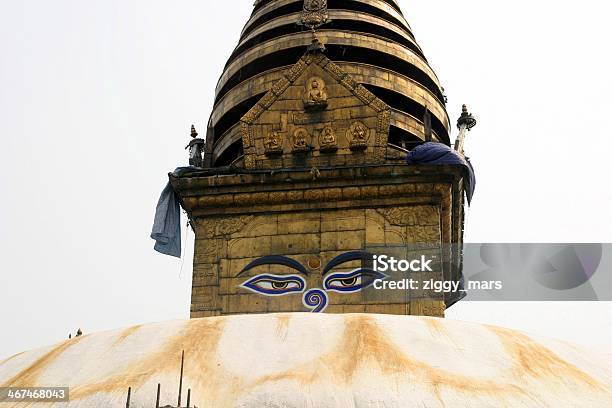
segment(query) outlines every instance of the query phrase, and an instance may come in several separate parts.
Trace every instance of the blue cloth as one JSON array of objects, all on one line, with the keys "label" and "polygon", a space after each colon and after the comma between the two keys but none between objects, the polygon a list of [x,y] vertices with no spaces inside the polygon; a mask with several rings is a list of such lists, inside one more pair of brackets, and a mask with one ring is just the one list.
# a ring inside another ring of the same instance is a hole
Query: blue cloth
[{"label": "blue cloth", "polygon": [[[169,181],[161,194],[157,206],[151,236],[155,241],[154,249],[163,254],[179,258],[181,257],[181,223],[179,198],[172,187]],[[178,177],[191,171],[202,170],[196,167],[182,167],[175,170],[172,175]]]},{"label": "blue cloth", "polygon": [[464,171],[464,177],[465,187],[468,203],[470,205],[475,191],[476,183],[475,171],[469,160],[450,147],[441,143],[428,142],[414,148],[408,155],[406,162],[410,164],[445,165],[458,165],[463,167]]}]

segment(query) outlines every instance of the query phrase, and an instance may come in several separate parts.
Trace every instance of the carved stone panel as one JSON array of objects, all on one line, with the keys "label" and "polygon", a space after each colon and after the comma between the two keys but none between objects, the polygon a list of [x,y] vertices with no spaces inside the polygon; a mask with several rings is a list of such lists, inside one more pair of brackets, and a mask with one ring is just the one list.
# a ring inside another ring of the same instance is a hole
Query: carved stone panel
[{"label": "carved stone panel", "polygon": [[283,140],[280,135],[277,131],[270,131],[264,141],[265,150],[265,154],[269,156],[279,155],[283,153]]},{"label": "carved stone panel", "polygon": [[423,226],[438,225],[440,221],[440,215],[439,208],[434,206],[414,206],[412,207],[390,208],[386,208],[378,210],[387,220],[391,225],[404,226]]},{"label": "carved stone panel", "polygon": [[295,153],[304,153],[310,151],[311,147],[311,137],[308,132],[306,128],[301,127],[296,129],[293,134],[293,142],[292,151]]},{"label": "carved stone panel", "polygon": [[367,149],[369,137],[370,137],[370,129],[360,121],[357,121],[352,123],[350,127],[346,133],[349,143],[351,150],[363,150]]},{"label": "carved stone panel", "polygon": [[384,163],[390,122],[390,108],[353,79],[338,66],[321,54],[307,54],[288,70],[280,85],[275,84],[272,88],[241,120],[241,128],[245,158],[245,168],[277,168],[330,166],[337,161],[339,165]]},{"label": "carved stone panel", "polygon": [[333,129],[331,126],[327,126],[320,131],[319,138],[319,150],[323,152],[332,152],[338,150],[338,143]]},{"label": "carved stone panel", "polygon": [[327,92],[325,82],[322,78],[318,77],[312,77],[306,81],[305,90],[303,101],[304,105],[304,109],[307,111],[317,111],[324,110],[328,106],[327,99]]}]

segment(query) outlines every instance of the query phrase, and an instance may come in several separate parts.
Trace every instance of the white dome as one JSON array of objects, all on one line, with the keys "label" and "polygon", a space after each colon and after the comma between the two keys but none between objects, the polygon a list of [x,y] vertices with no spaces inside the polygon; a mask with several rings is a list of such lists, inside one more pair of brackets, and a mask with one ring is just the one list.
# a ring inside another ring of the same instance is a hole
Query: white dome
[{"label": "white dome", "polygon": [[185,349],[185,371],[183,389],[183,406],[186,402],[187,388],[192,390],[191,402],[200,408],[266,408],[307,408],[504,407],[612,407],[612,361],[566,343],[536,338],[506,329],[431,318],[378,315],[280,314],[221,317],[145,325],[116,331],[86,335],[43,349],[20,354],[0,363],[0,386],[70,386],[71,407],[125,407],[128,387],[132,387],[131,407],[155,407],[157,384],[161,383],[161,405],[177,403],[181,351]]}]

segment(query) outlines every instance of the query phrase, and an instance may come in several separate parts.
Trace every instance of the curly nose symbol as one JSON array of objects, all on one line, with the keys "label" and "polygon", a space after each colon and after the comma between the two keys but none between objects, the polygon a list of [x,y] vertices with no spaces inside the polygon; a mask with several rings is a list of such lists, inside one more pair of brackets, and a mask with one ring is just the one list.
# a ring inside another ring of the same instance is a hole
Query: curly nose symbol
[{"label": "curly nose symbol", "polygon": [[324,311],[328,303],[328,299],[327,295],[323,290],[319,289],[312,289],[304,294],[303,299],[303,303],[307,308],[312,309],[312,313],[319,313]]}]

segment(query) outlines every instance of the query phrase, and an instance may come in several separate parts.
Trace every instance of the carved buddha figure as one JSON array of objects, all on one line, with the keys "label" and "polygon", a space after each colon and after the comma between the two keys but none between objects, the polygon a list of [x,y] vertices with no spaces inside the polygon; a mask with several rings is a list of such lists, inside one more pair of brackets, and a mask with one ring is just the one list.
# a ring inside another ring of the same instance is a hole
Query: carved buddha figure
[{"label": "carved buddha figure", "polygon": [[355,122],[351,127],[348,132],[349,139],[350,141],[350,145],[352,149],[362,149],[367,147],[368,129],[363,123],[359,122]]},{"label": "carved buddha figure", "polygon": [[335,137],[331,128],[328,127],[323,130],[322,135],[323,144],[329,145],[330,144],[335,144]]},{"label": "carved buddha figure", "polygon": [[274,131],[268,134],[264,141],[265,153],[269,155],[270,154],[275,154],[282,153],[282,141],[278,132]]},{"label": "carved buddha figure", "polygon": [[294,131],[293,146],[293,151],[297,152],[301,151],[305,151],[309,150],[308,139],[308,133],[306,129],[301,128]]},{"label": "carved buddha figure", "polygon": [[304,96],[304,105],[307,110],[318,110],[324,109],[327,105],[327,94],[324,81],[320,78],[314,77],[307,82],[305,95]]},{"label": "carved buddha figure", "polygon": [[366,131],[364,127],[361,123],[358,123],[355,128],[353,132],[353,136],[355,141],[365,141],[366,137]]},{"label": "carved buddha figure", "polygon": [[320,136],[320,150],[324,151],[328,151],[337,150],[337,142],[332,128],[328,126],[323,129]]}]

